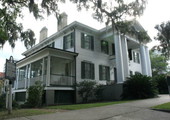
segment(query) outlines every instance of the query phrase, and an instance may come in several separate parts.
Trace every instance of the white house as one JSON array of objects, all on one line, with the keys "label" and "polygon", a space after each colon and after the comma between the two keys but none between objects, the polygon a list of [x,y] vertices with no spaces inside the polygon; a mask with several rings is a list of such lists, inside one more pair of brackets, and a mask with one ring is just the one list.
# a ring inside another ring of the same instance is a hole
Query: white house
[{"label": "white house", "polygon": [[[118,34],[112,31],[111,27],[107,27],[101,30],[97,30],[81,23],[75,21],[67,26],[67,16],[64,12],[58,26],[58,32],[48,37],[47,36],[48,29],[45,26],[40,32],[40,42],[36,45],[30,49],[24,52],[25,58],[17,62],[17,78],[15,86],[15,97],[17,101],[25,101],[27,96],[26,89],[30,86],[35,84],[35,81],[39,80],[42,81],[45,86],[45,90],[44,101],[47,104],[69,103],[73,103],[78,100],[76,88],[74,86],[75,82],[79,82],[84,80],[95,81],[99,84],[118,84],[123,83],[130,74],[134,74],[139,73],[146,75],[151,76],[151,69],[149,53],[146,43],[140,43],[136,38],[128,35],[123,36]],[[136,29],[144,30],[137,21],[134,21],[134,25]]]}]

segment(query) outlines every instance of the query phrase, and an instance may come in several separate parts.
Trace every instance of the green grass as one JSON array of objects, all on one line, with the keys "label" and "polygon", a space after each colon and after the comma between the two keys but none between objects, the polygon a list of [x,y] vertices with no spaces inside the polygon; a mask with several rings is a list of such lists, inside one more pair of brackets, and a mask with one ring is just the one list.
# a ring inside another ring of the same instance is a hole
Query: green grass
[{"label": "green grass", "polygon": [[152,108],[157,109],[170,110],[170,102],[169,102],[167,103],[166,103],[152,107]]},{"label": "green grass", "polygon": [[49,106],[45,108],[52,109],[59,109],[68,110],[72,110],[85,109],[95,107],[107,106],[108,105],[119,104],[129,102],[131,101],[115,101],[113,102],[108,102],[96,103],[82,104],[68,105],[64,105],[50,106]]},{"label": "green grass", "polygon": [[12,118],[19,117],[29,116],[42,114],[53,113],[54,113],[54,109],[53,111],[48,109],[20,109],[16,110],[12,110],[12,114],[8,115],[8,111],[0,111],[0,120]]}]

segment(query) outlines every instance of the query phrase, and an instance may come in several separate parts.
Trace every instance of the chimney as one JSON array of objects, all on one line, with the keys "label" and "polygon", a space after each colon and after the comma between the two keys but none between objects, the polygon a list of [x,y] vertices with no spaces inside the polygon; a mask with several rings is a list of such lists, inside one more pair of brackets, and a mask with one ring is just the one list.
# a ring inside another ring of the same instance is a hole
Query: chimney
[{"label": "chimney", "polygon": [[40,32],[40,37],[39,42],[40,42],[47,38],[48,30],[46,27],[43,27]]},{"label": "chimney", "polygon": [[58,22],[58,31],[59,31],[65,27],[66,25],[67,27],[67,15],[64,11],[62,14],[60,14]]}]

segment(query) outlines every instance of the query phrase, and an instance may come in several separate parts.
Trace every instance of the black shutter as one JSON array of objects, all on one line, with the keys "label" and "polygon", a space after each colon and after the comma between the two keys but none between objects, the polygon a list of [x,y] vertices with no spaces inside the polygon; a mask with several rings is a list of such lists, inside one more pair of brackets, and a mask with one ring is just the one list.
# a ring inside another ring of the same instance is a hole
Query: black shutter
[{"label": "black shutter", "polygon": [[94,81],[95,77],[95,68],[94,64],[91,63],[91,71],[92,69],[91,74],[91,79],[93,79]]},{"label": "black shutter", "polygon": [[112,47],[112,55],[115,55],[115,44],[113,42]]},{"label": "black shutter", "polygon": [[71,35],[71,49],[74,45],[75,40],[74,42],[75,39],[75,37],[74,33],[76,32],[72,32]]},{"label": "black shutter", "polygon": [[107,67],[107,80],[110,81],[110,67]]},{"label": "black shutter", "polygon": [[84,79],[85,77],[85,62],[81,62],[81,78]]},{"label": "black shutter", "polygon": [[132,59],[132,49],[130,49],[128,50],[129,58],[131,61]]},{"label": "black shutter", "polygon": [[85,48],[85,42],[84,33],[81,33],[81,47],[84,48]]},{"label": "black shutter", "polygon": [[101,52],[103,52],[103,39],[101,42]]},{"label": "black shutter", "polygon": [[102,67],[103,66],[99,65],[99,80],[102,80]]},{"label": "black shutter", "polygon": [[65,51],[66,47],[65,45],[66,41],[66,36],[64,36],[63,39],[63,48]]},{"label": "black shutter", "polygon": [[95,37],[91,36],[91,50],[94,50],[94,38]]}]

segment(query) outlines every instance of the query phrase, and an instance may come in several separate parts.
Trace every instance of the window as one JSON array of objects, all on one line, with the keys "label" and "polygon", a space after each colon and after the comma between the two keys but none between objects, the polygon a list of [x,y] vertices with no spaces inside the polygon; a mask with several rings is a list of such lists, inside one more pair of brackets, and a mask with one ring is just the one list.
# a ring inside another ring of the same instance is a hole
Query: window
[{"label": "window", "polygon": [[140,63],[139,53],[135,51],[133,51],[133,61],[136,63]]},{"label": "window", "polygon": [[63,41],[64,42],[63,47],[64,50],[68,49],[73,47],[73,41],[74,37],[72,36],[74,36],[74,32],[71,33],[66,36],[64,36]]},{"label": "window", "polygon": [[133,71],[130,71],[130,76],[134,75],[133,74]]},{"label": "window", "polygon": [[109,81],[110,79],[110,68],[107,66],[99,65],[99,79],[101,80],[105,80]]},{"label": "window", "polygon": [[86,49],[93,50],[94,50],[94,37],[90,35],[84,34],[86,33],[81,33],[81,47]]},{"label": "window", "polygon": [[128,51],[129,59],[132,60],[132,49],[129,49]]},{"label": "window", "polygon": [[31,72],[30,75],[31,73],[31,78],[37,77],[42,75],[42,59],[39,60],[33,63],[31,63]]},{"label": "window", "polygon": [[94,70],[95,72],[94,68],[94,64],[89,62],[81,62],[81,78],[84,79],[94,79],[95,77]]},{"label": "window", "polygon": [[101,42],[101,52],[107,54],[109,53],[108,44],[108,42],[103,40]]},{"label": "window", "polygon": [[26,66],[23,67],[19,69],[19,79],[18,80],[20,81],[25,79],[27,75],[26,74]]},{"label": "window", "polygon": [[112,55],[115,55],[115,44],[113,42],[112,47]]}]

